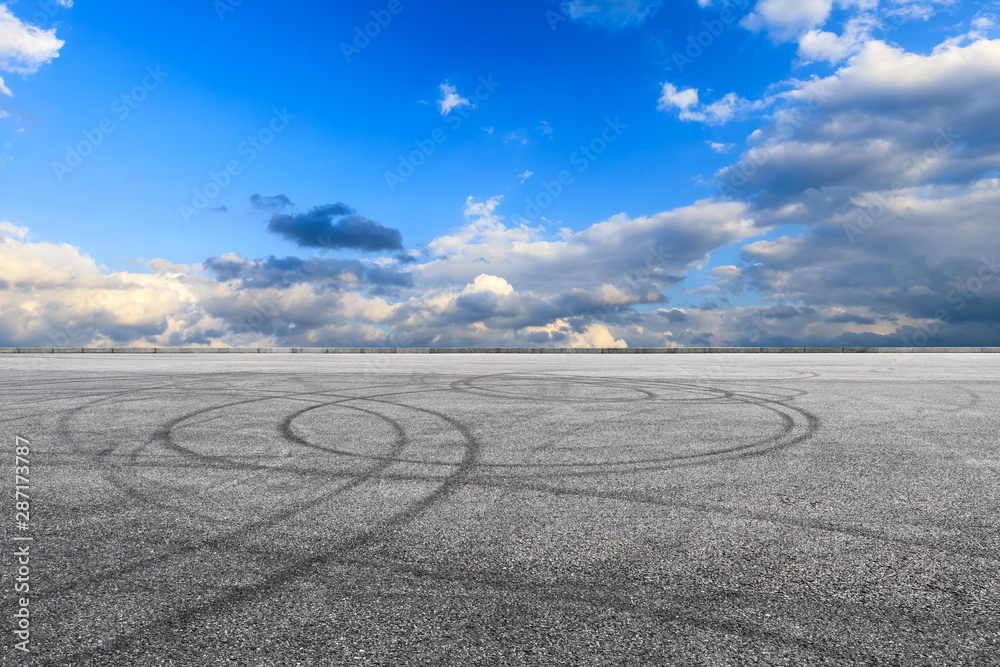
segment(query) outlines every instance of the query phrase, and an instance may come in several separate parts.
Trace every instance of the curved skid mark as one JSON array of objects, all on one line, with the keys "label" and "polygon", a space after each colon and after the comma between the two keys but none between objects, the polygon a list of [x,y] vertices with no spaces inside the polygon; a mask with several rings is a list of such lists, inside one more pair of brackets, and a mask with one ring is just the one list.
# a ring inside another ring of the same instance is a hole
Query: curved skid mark
[{"label": "curved skid mark", "polygon": [[[147,567],[162,563],[178,556],[188,555],[206,548],[217,549],[247,536],[257,534],[275,526],[286,523],[297,515],[321,505],[332,498],[356,487],[376,477],[392,464],[391,459],[384,462],[377,462],[368,469],[352,473],[345,473],[337,477],[350,477],[349,481],[310,500],[292,506],[258,521],[251,522],[226,533],[165,552],[156,556],[139,560],[126,566],[102,571],[90,577],[72,581],[62,586],[49,590],[49,594],[53,595],[78,589],[88,585],[104,583],[110,576],[125,576],[139,571]],[[391,448],[393,452],[401,452],[407,442],[407,437],[403,428],[397,421],[378,415],[386,420],[394,429],[396,437]],[[318,483],[308,490],[320,488],[321,484]],[[350,409],[360,409],[350,406],[341,406]],[[266,467],[265,471],[273,471],[272,467]],[[371,414],[378,414],[368,410],[362,410]],[[335,405],[340,402],[334,402],[327,405]],[[329,473],[323,477],[331,477]]]},{"label": "curved skid mark", "polygon": [[480,454],[480,445],[468,427],[455,419],[437,411],[398,404],[390,401],[366,398],[357,400],[373,401],[422,412],[440,418],[458,431],[465,441],[465,453],[462,460],[454,465],[455,471],[442,481],[435,490],[375,526],[363,530],[324,553],[299,560],[274,572],[261,583],[250,586],[235,587],[214,600],[162,616],[149,624],[119,635],[102,646],[99,652],[78,653],[61,659],[73,661],[105,654],[113,654],[124,648],[139,634],[161,636],[171,634],[170,626],[183,626],[197,618],[205,616],[220,616],[237,606],[256,599],[300,576],[312,573],[313,568],[335,562],[336,558],[345,552],[364,547],[386,531],[410,523],[432,506],[448,497],[465,483]]}]

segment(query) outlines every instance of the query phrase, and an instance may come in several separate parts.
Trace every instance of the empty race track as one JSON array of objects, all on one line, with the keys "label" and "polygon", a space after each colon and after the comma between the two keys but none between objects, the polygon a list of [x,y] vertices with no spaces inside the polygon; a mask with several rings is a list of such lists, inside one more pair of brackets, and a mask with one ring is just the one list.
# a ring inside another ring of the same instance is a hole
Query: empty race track
[{"label": "empty race track", "polygon": [[4,475],[3,664],[197,665],[396,664],[996,664],[1000,646],[1000,354],[595,355],[65,355],[0,356],[0,423],[5,471],[13,472],[16,436],[30,441],[31,654],[14,650],[14,539],[13,474]]}]

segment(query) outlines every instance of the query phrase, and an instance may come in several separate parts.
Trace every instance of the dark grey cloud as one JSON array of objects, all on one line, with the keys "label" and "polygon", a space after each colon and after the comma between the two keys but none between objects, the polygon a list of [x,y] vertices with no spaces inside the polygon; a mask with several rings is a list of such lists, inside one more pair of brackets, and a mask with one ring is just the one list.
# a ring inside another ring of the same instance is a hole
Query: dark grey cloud
[{"label": "dark grey cloud", "polygon": [[688,320],[688,316],[683,310],[677,309],[672,309],[670,310],[662,310],[657,312],[657,315],[665,319],[671,323],[682,323]]},{"label": "dark grey cloud", "polygon": [[782,305],[775,305],[763,309],[760,313],[760,318],[780,320],[814,315],[816,312],[813,308],[809,307]]},{"label": "dark grey cloud", "polygon": [[306,259],[292,256],[280,257],[271,256],[250,260],[237,255],[227,255],[222,258],[210,257],[204,261],[205,268],[221,282],[239,280],[245,288],[285,287],[300,283],[321,283],[354,290],[377,288],[407,287],[413,284],[410,274],[391,267],[371,266],[357,260],[313,257]]},{"label": "dark grey cloud", "polygon": [[826,317],[824,320],[825,323],[830,324],[853,323],[867,325],[873,325],[877,322],[875,318],[847,312],[843,312],[832,316]]},{"label": "dark grey cloud", "polygon": [[401,234],[398,229],[385,227],[379,222],[365,218],[343,203],[336,203],[316,207],[305,213],[293,214],[273,213],[268,224],[268,230],[296,243],[301,247],[337,249],[348,248],[367,251],[402,250],[403,246]]},{"label": "dark grey cloud", "polygon": [[266,196],[255,194],[250,197],[251,206],[259,210],[276,211],[292,207],[294,205],[286,195],[282,194],[271,196]]}]

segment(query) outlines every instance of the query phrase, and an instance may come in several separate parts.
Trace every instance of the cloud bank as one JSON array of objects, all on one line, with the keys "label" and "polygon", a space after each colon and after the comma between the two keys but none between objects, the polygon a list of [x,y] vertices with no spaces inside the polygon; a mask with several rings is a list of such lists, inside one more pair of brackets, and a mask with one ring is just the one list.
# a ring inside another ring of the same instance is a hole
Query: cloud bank
[{"label": "cloud bank", "polygon": [[[687,205],[645,214],[620,213],[573,230],[538,226],[503,216],[503,197],[468,198],[461,209],[462,224],[430,240],[422,253],[404,255],[401,231],[368,219],[341,202],[297,212],[284,195],[252,199],[271,232],[311,251],[347,250],[370,254],[361,259],[320,256],[245,257],[224,251],[197,264],[180,265],[162,257],[149,261],[144,271],[108,272],[78,248],[33,239],[27,221],[0,222],[0,345],[546,345],[553,346],[798,345],[996,345],[1000,339],[1000,275],[997,218],[1000,196],[1000,41],[966,33],[920,54],[868,36],[843,52],[807,36],[822,28],[831,3],[805,3],[782,14],[780,1],[756,4],[749,27],[780,40],[800,40],[799,47],[831,64],[829,75],[785,82],[764,101],[731,104],[732,109],[767,110],[756,130],[713,177],[711,194]],[[701,102],[697,89],[663,85],[661,104],[665,111],[722,118],[726,113]],[[711,145],[724,156],[729,144]],[[725,249],[727,261],[712,264]]]}]

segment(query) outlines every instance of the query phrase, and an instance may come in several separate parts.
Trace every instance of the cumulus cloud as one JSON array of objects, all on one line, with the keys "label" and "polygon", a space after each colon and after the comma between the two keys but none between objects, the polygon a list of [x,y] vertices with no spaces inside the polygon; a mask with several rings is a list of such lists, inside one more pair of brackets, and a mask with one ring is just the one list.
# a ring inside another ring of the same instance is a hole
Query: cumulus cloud
[{"label": "cumulus cloud", "polygon": [[879,41],[871,41],[832,76],[804,82],[782,95],[783,102],[773,115],[774,122],[756,135],[755,144],[737,163],[718,172],[717,181],[776,210],[793,201],[803,205],[817,198],[834,198],[841,204],[859,190],[880,190],[927,181],[968,182],[1000,167],[1000,139],[994,119],[1000,115],[1000,99],[991,93],[1000,83],[1000,40],[983,40],[962,47],[954,46],[924,55],[911,53]]},{"label": "cumulus cloud", "polygon": [[294,214],[274,213],[268,223],[268,230],[296,243],[301,247],[336,249],[349,248],[367,251],[399,250],[403,248],[401,235],[398,229],[384,227],[381,223],[365,218],[343,203],[336,203],[316,207],[305,213]]},{"label": "cumulus cloud", "polygon": [[766,31],[772,39],[780,42],[792,40],[805,32],[822,25],[826,22],[832,8],[833,0],[758,0],[753,11],[742,19],[741,25],[754,32]]},{"label": "cumulus cloud", "polygon": [[3,226],[0,247],[0,346],[49,346],[292,345],[385,344],[389,337],[379,324],[392,318],[393,308],[381,295],[409,285],[409,278],[397,270],[349,260],[282,258],[247,259],[232,254],[207,260],[203,265],[185,266],[158,257],[145,265],[155,273],[105,272],[91,258],[72,246],[22,240],[28,233],[11,233]]},{"label": "cumulus cloud", "polygon": [[714,125],[723,124],[751,110],[765,106],[768,102],[751,102],[731,92],[711,103],[705,104],[699,100],[698,89],[692,88],[681,90],[668,82],[663,84],[657,107],[660,111],[677,111],[679,120],[694,121]]},{"label": "cumulus cloud", "polygon": [[[914,322],[934,317],[938,310],[945,309],[952,321],[976,319],[995,323],[1000,307],[1000,277],[986,279],[973,296],[966,295],[961,309],[951,312],[961,290],[972,278],[975,283],[992,274],[993,258],[999,244],[992,243],[995,213],[1000,205],[1000,179],[987,179],[969,185],[925,186],[907,188],[880,196],[878,209],[861,206],[837,211],[817,209],[818,217],[809,233],[749,244],[742,250],[747,258],[746,279],[758,292],[779,293],[790,301],[844,308],[859,305]],[[857,238],[845,233],[845,226],[858,225],[864,232]]]},{"label": "cumulus cloud", "polygon": [[702,261],[712,249],[755,233],[740,204],[704,202],[693,208],[633,219],[620,215],[580,231],[551,238],[530,228],[508,227],[497,211],[499,196],[485,201],[467,200],[465,210],[467,226],[431,242],[433,259],[403,266],[332,258],[265,257],[252,260],[231,252],[190,267],[157,257],[144,265],[154,273],[105,273],[75,247],[22,242],[28,231],[6,224],[0,247],[0,278],[4,283],[2,314],[18,326],[0,330],[0,344],[121,345],[559,345],[625,345],[622,321],[634,307],[667,301],[660,289],[681,279],[685,267]]},{"label": "cumulus cloud", "polygon": [[872,14],[864,14],[850,18],[840,35],[828,31],[816,30],[811,30],[800,36],[798,54],[806,61],[825,61],[831,64],[838,64],[859,51],[871,38],[879,23]]},{"label": "cumulus cloud", "polygon": [[467,224],[448,235],[435,239],[428,246],[435,258],[413,268],[416,279],[430,282],[469,282],[482,271],[483,260],[494,266],[504,266],[504,277],[514,284],[529,284],[548,293],[601,284],[633,284],[644,296],[678,282],[686,271],[704,261],[712,251],[761,232],[747,213],[747,207],[744,203],[704,200],[692,205],[652,215],[633,218],[620,214],[577,232],[550,234],[543,228],[508,224],[496,211],[502,198],[496,196],[482,203],[469,197],[465,211]]},{"label": "cumulus cloud", "polygon": [[40,345],[60,346],[140,342],[147,336],[164,342],[163,335],[179,326],[184,317],[182,313],[188,295],[187,290],[167,279],[147,274],[103,273],[92,259],[71,246],[21,240],[26,234],[19,237],[7,235],[0,237],[0,279],[4,284],[0,296],[0,344],[11,346]]},{"label": "cumulus cloud", "polygon": [[693,88],[680,90],[673,84],[667,82],[663,84],[661,95],[658,104],[658,110],[677,109],[684,113],[699,104],[698,90]]},{"label": "cumulus cloud", "polygon": [[[42,66],[57,57],[64,42],[55,36],[55,29],[44,30],[22,21],[15,16],[6,3],[0,5],[0,70],[23,75],[33,74]],[[11,93],[0,77],[0,93],[10,97]]]},{"label": "cumulus cloud", "polygon": [[[503,198],[466,199],[463,224],[429,242],[425,252],[373,261],[223,254],[193,266],[161,258],[148,261],[143,272],[106,273],[76,247],[32,241],[27,228],[0,221],[0,345],[554,345],[558,346],[767,345],[990,345],[1000,338],[1000,249],[996,241],[996,211],[1000,209],[1000,99],[1000,42],[966,36],[919,55],[877,40],[866,39],[827,76],[787,83],[767,101],[771,112],[735,163],[717,172],[718,195],[649,216],[620,214],[554,232],[503,216]],[[401,250],[399,232],[366,220],[342,203],[293,214],[287,196],[253,199],[277,232],[303,246]],[[695,89],[665,89],[669,111],[708,114]],[[739,257],[713,267],[713,252],[735,247]]]},{"label": "cumulus cloud", "polygon": [[191,266],[180,264],[176,264],[165,259],[161,258],[154,258],[146,263],[146,267],[158,274],[185,274],[191,271]]},{"label": "cumulus cloud", "polygon": [[800,83],[784,94],[771,124],[763,127],[739,162],[718,172],[718,182],[741,200],[748,201],[759,225],[799,224],[806,230],[744,246],[739,286],[787,304],[809,304],[817,313],[801,312],[794,326],[769,317],[751,327],[774,336],[770,341],[807,340],[817,344],[902,344],[922,337],[943,344],[987,344],[999,334],[996,313],[1000,311],[1000,274],[993,271],[995,212],[1000,206],[1000,135],[994,118],[1000,117],[1000,101],[990,92],[1000,87],[1000,41],[979,39],[967,44],[948,42],[926,54],[915,54],[877,40],[868,42],[831,76]]},{"label": "cumulus cloud", "polygon": [[413,284],[409,274],[391,267],[385,267],[354,260],[314,257],[305,259],[293,256],[279,257],[272,256],[250,260],[232,252],[219,258],[211,257],[205,260],[203,268],[221,281],[238,281],[242,286],[251,288],[280,286],[285,287],[304,282],[318,283],[330,287],[360,291],[372,288],[403,287]]},{"label": "cumulus cloud", "polygon": [[0,221],[0,235],[14,237],[12,238],[23,239],[28,235],[28,227],[15,225],[7,221]]}]

